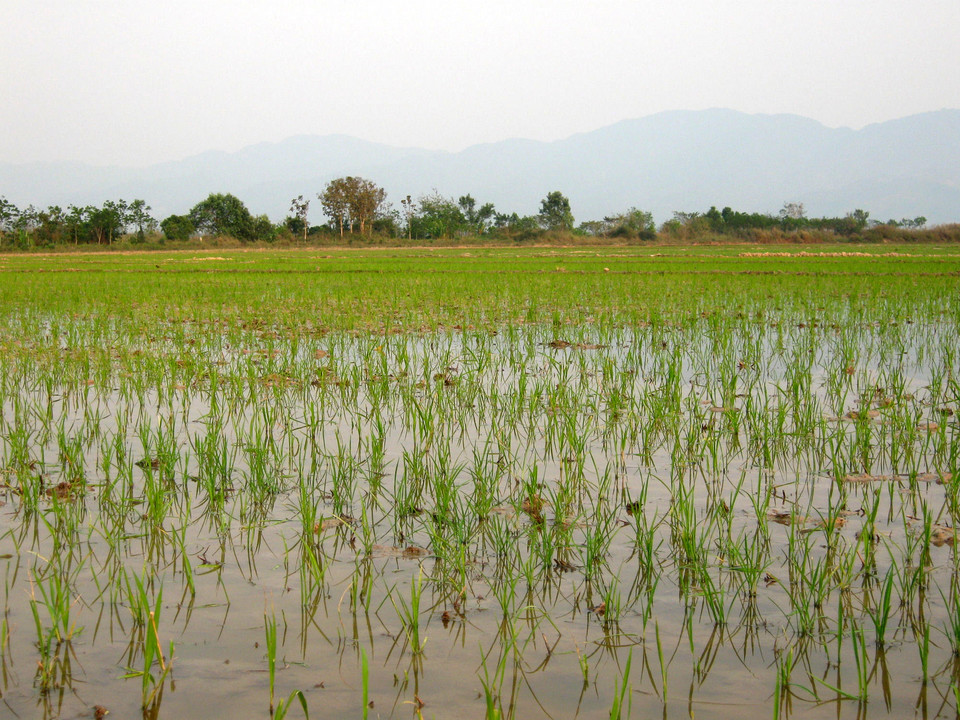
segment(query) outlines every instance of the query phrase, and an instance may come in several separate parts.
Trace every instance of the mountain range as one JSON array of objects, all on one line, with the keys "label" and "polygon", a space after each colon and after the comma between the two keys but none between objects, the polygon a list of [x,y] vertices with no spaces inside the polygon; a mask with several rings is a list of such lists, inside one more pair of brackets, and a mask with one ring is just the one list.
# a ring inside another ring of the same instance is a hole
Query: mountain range
[{"label": "mountain range", "polygon": [[[878,219],[924,216],[934,224],[960,221],[960,109],[939,110],[854,129],[828,127],[802,116],[748,114],[723,108],[700,111],[669,111],[620,123],[553,142],[514,139],[472,146],[458,153],[389,146],[342,135],[293,137],[277,143],[260,143],[232,153],[212,151],[179,160],[132,169],[71,163],[0,164],[0,194],[18,206],[102,204],[105,200],[144,198],[156,218],[184,212],[212,192],[234,193],[256,214],[265,213],[277,222],[287,214],[291,199],[301,194],[312,199],[333,178],[351,174],[367,177],[385,188],[395,208],[406,194],[415,198],[435,191],[452,198],[470,193],[480,204],[492,201],[500,212],[534,214],[548,191],[559,190],[569,197],[577,222],[597,219],[635,207],[652,212],[659,223],[678,211],[704,211],[713,205],[743,211],[777,213],[786,202],[803,202],[809,216],[837,216],[860,207]],[[318,201],[310,212],[312,223],[323,222]]]}]

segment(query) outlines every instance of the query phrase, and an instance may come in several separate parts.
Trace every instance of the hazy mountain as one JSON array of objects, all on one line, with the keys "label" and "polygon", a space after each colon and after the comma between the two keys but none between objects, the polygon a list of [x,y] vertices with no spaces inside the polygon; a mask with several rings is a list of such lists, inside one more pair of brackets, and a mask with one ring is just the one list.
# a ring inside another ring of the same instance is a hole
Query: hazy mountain
[{"label": "hazy mountain", "polygon": [[[179,161],[132,169],[65,163],[0,166],[0,193],[18,205],[99,204],[108,199],[145,198],[157,217],[183,212],[212,192],[232,192],[254,211],[278,220],[286,215],[292,196],[314,197],[331,178],[349,174],[365,176],[384,186],[395,206],[409,193],[415,198],[434,189],[453,198],[470,192],[479,202],[494,202],[499,211],[533,214],[548,191],[561,190],[569,197],[577,220],[597,219],[633,206],[652,211],[660,222],[677,210],[693,211],[728,205],[738,210],[776,213],[786,201],[804,202],[809,215],[839,215],[861,207],[879,219],[925,216],[933,223],[960,221],[960,110],[943,110],[872,125],[859,130],[827,128],[816,121],[793,115],[755,115],[719,110],[667,112],[632,120],[549,143],[518,139],[474,146],[457,153],[391,147],[341,135],[296,137],[277,143],[259,143],[235,153],[209,152]],[[311,221],[321,222],[318,202]]]}]

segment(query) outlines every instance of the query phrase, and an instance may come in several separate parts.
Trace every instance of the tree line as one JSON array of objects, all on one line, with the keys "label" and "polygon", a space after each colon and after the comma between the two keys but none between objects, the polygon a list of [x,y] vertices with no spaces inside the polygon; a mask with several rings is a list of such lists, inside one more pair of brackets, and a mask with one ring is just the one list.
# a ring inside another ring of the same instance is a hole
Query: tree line
[{"label": "tree line", "polygon": [[[658,240],[696,241],[715,236],[759,242],[801,238],[808,241],[825,240],[831,237],[871,239],[913,239],[928,223],[924,217],[877,222],[859,208],[841,217],[808,217],[802,203],[785,203],[779,214],[751,213],[713,207],[704,212],[676,212],[658,228],[651,213],[634,207],[601,219],[576,223],[569,200],[561,191],[550,191],[541,201],[537,215],[499,212],[491,202],[481,203],[469,194],[454,199],[435,191],[415,199],[408,195],[400,200],[399,209],[388,202],[386,191],[370,179],[348,176],[332,180],[312,198],[301,195],[291,200],[288,216],[276,225],[265,215],[253,215],[239,198],[227,193],[213,193],[182,215],[171,215],[160,221],[151,216],[151,208],[143,199],[107,201],[101,206],[51,206],[43,210],[30,206],[20,209],[0,195],[0,245],[24,249],[72,244],[109,246],[119,241],[130,244],[228,237],[243,243],[269,243],[281,240],[358,242],[389,238],[423,241],[452,240],[470,237],[524,241],[552,235],[640,242]],[[327,222],[311,226],[308,219],[312,200],[318,201]]]}]

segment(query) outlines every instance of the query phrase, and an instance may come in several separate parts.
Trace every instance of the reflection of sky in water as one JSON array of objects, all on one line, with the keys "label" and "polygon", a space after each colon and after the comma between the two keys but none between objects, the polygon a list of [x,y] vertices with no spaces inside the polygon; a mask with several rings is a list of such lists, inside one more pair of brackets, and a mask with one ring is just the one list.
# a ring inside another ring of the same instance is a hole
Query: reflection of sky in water
[{"label": "reflection of sky in water", "polygon": [[[809,552],[808,568],[823,567],[836,553],[860,562],[868,545],[876,551],[876,578],[917,561],[920,551],[903,517],[941,511],[944,485],[885,480],[850,486],[834,476],[948,470],[957,424],[937,408],[957,405],[944,373],[956,364],[955,327],[935,321],[879,325],[819,314],[763,316],[747,311],[740,321],[707,317],[637,328],[566,324],[377,336],[342,334],[291,337],[273,328],[223,329],[172,324],[156,337],[129,337],[123,324],[48,323],[46,341],[22,356],[5,358],[3,464],[13,487],[41,473],[44,489],[85,476],[88,492],[57,517],[43,496],[34,515],[16,510],[21,500],[9,489],[0,526],[13,628],[9,652],[21,669],[33,663],[27,574],[55,552],[74,557],[75,616],[84,629],[72,646],[84,701],[135,709],[138,680],[116,685],[118,657],[131,631],[130,612],[112,579],[149,569],[164,579],[161,637],[176,642],[174,681],[163,700],[164,713],[188,714],[202,698],[236,714],[266,700],[262,622],[265,607],[283,619],[281,694],[302,687],[314,712],[355,713],[359,695],[358,646],[368,651],[376,712],[405,713],[415,694],[427,701],[424,714],[481,715],[482,657],[492,672],[503,648],[503,565],[516,569],[510,611],[519,649],[500,692],[516,694],[520,715],[607,716],[614,679],[632,645],[635,715],[660,710],[656,623],[670,659],[670,715],[686,711],[688,696],[699,716],[768,717],[777,652],[794,640],[799,615],[791,600],[806,582],[790,559]],[[893,689],[886,712],[896,717],[914,703],[919,660],[897,615],[898,640],[870,688],[880,698],[883,673]],[[697,541],[728,614],[728,626],[715,632],[700,585],[684,586],[683,533]],[[422,620],[426,654],[412,657],[398,617],[420,565],[426,575]],[[853,568],[849,590],[832,589],[823,614],[833,624],[839,603],[851,603],[867,630],[875,580]],[[766,581],[747,594],[743,572],[723,549],[763,543]],[[572,569],[528,584],[523,567],[540,562],[546,537]],[[304,536],[301,486],[318,525],[338,511],[358,521]],[[932,548],[927,582],[948,592],[950,548]],[[588,543],[605,530],[613,537],[590,583],[584,577]],[[34,695],[24,668],[4,696],[24,714]],[[623,608],[619,626],[607,626],[589,609],[618,594]],[[640,569],[637,538],[649,537],[660,574],[656,584]],[[327,573],[311,593],[303,556],[315,544]],[[815,674],[831,670],[836,651],[815,644],[806,656]],[[874,543],[856,547],[874,500],[879,503]],[[521,506],[529,491],[545,499],[542,527]],[[934,589],[924,610],[940,628],[948,611]],[[645,492],[645,534],[623,507]],[[184,544],[198,594],[190,603],[178,542]],[[215,448],[228,474],[214,477],[202,458]],[[948,663],[949,647],[939,634],[930,667]],[[556,509],[564,479],[573,488],[566,518]],[[818,718],[837,711],[797,699],[795,706]],[[456,530],[442,508],[458,508],[472,522]],[[13,468],[19,446],[38,464],[31,470]],[[170,471],[137,468],[144,456],[170,463]],[[790,513],[791,525],[765,522],[771,510]],[[589,655],[588,685],[584,690],[577,653]],[[858,422],[842,416],[875,408],[877,416]],[[370,611],[352,610],[363,585]],[[437,478],[448,478],[449,498],[441,504]],[[510,538],[508,558],[498,554],[497,536]],[[60,452],[75,447],[83,454],[70,465]],[[280,492],[259,496],[252,488],[266,482]],[[849,689],[851,658],[845,657],[842,682]],[[463,617],[453,602],[464,587]],[[58,531],[71,545],[54,546]],[[207,488],[223,493],[219,507]],[[843,520],[833,533],[821,526]]]}]

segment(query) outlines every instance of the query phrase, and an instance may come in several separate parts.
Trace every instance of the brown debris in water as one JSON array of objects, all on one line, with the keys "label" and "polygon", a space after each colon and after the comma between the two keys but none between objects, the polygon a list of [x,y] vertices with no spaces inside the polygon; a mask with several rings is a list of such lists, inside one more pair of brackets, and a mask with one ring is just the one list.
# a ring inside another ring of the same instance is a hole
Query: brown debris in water
[{"label": "brown debris in water", "polygon": [[924,472],[918,473],[913,477],[909,474],[883,475],[877,475],[868,473],[850,474],[846,475],[842,478],[842,482],[857,484],[863,484],[875,482],[903,482],[908,483],[914,478],[917,482],[945,484],[952,480],[952,473]]},{"label": "brown debris in water", "polygon": [[879,417],[880,413],[878,410],[871,409],[864,411],[854,411],[852,410],[842,416],[841,419],[856,421],[862,419],[875,419]]},{"label": "brown debris in water", "polygon": [[769,519],[776,523],[787,526],[795,525],[798,526],[804,526],[810,523],[816,523],[810,527],[803,528],[800,533],[809,533],[830,527],[839,528],[843,527],[846,522],[845,515],[856,514],[849,511],[843,511],[831,522],[827,519],[822,519],[818,520],[804,515],[797,515],[790,511],[771,510],[768,515]]},{"label": "brown debris in water", "polygon": [[955,533],[953,528],[933,523],[931,531],[930,540],[931,544],[937,547],[941,547],[945,545],[953,547],[955,540]]},{"label": "brown debris in water", "polygon": [[545,344],[552,349],[566,349],[571,348],[579,350],[594,350],[603,349],[609,346],[603,344],[581,343],[573,343],[563,340],[556,339]]},{"label": "brown debris in water", "polygon": [[395,546],[377,545],[373,545],[371,549],[371,557],[384,558],[415,559],[424,557],[429,554],[428,550],[412,545],[402,548]]},{"label": "brown debris in water", "polygon": [[343,515],[341,516],[333,516],[322,520],[322,521],[314,525],[314,532],[319,533],[342,526],[356,524],[356,520],[348,515]]},{"label": "brown debris in water", "polygon": [[73,499],[73,494],[75,487],[74,483],[66,481],[62,481],[55,486],[46,490],[47,497],[56,498],[62,500],[68,500]]},{"label": "brown debris in water", "polygon": [[524,500],[521,506],[521,510],[528,515],[535,521],[539,523],[544,521],[542,512],[545,502],[538,494],[531,494],[528,498]]}]

